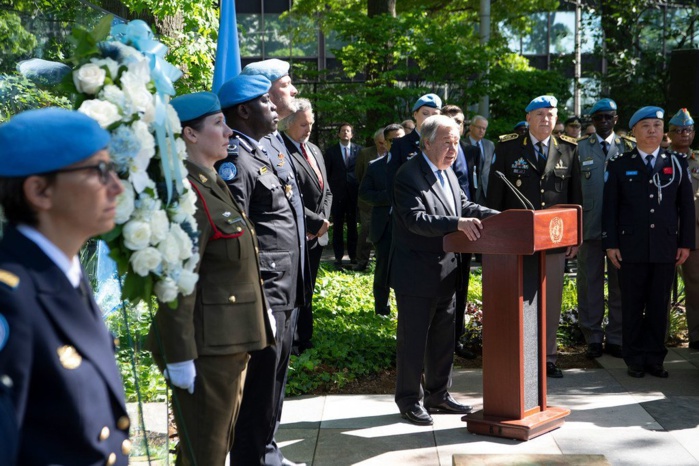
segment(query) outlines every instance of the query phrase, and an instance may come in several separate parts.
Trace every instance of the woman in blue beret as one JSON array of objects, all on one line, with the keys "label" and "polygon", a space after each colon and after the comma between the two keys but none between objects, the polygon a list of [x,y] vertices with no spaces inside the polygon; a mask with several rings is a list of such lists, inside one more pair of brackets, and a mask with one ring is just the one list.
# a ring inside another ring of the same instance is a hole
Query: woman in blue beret
[{"label": "woman in blue beret", "polygon": [[260,350],[272,344],[274,338],[261,285],[255,231],[243,212],[232,197],[225,183],[217,174],[213,164],[227,157],[232,130],[227,126],[217,96],[209,91],[180,96],[171,102],[182,123],[182,136],[187,146],[188,158],[185,162],[189,181],[198,197],[195,217],[200,231],[199,246],[200,262],[197,267],[199,281],[193,294],[180,298],[176,310],[165,306],[158,310],[149,335],[149,346],[156,360],[173,387],[174,413],[180,439],[176,465],[223,465],[233,443],[234,426],[242,398],[249,351]]},{"label": "woman in blue beret", "polygon": [[[106,148],[109,142],[109,133],[101,128],[96,121],[81,113],[57,108],[47,108],[18,114],[0,127],[0,201],[7,223],[0,245],[0,376],[10,392],[19,431],[19,442],[16,461],[20,465],[127,465],[131,446],[122,383],[115,361],[113,338],[104,325],[78,258],[78,252],[89,238],[113,229],[117,196],[123,191]],[[0,444],[10,438],[0,431]]]}]

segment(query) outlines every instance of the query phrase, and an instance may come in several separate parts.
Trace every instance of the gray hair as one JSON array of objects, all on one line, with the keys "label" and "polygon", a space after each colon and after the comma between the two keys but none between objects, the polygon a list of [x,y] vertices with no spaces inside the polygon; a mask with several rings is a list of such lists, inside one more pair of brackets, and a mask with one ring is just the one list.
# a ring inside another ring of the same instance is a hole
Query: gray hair
[{"label": "gray hair", "polygon": [[424,142],[427,141],[431,143],[435,141],[438,129],[442,127],[447,127],[456,130],[458,134],[460,129],[459,126],[452,118],[445,115],[433,115],[424,120],[420,132],[420,148],[424,150],[425,149]]},{"label": "gray hair", "polygon": [[475,115],[471,120],[469,124],[474,124],[478,122],[479,121],[483,121],[487,123],[488,121],[486,117],[479,115]]},{"label": "gray hair", "polygon": [[380,128],[374,133],[373,137],[374,141],[375,141],[380,138],[383,138],[384,136],[384,128]]},{"label": "gray hair", "polygon": [[278,122],[278,130],[282,132],[286,131],[294,122],[298,114],[303,112],[310,111],[311,113],[311,117],[314,118],[312,107],[310,100],[303,98],[295,98],[292,102],[291,106],[294,111],[289,115]]}]

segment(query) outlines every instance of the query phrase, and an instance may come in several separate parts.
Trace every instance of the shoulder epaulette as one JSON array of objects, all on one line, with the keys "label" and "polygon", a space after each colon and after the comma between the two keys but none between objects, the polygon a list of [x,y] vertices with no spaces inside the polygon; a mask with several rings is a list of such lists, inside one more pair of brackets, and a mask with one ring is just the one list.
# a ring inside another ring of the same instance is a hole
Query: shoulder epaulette
[{"label": "shoulder epaulette", "polygon": [[499,142],[504,142],[517,139],[519,136],[519,134],[517,133],[512,133],[508,134],[499,136]]},{"label": "shoulder epaulette", "polygon": [[576,142],[579,142],[590,138],[595,135],[585,135],[580,137],[576,139]]},{"label": "shoulder epaulette", "polygon": [[13,273],[5,270],[0,269],[0,283],[1,283],[13,289],[17,287],[20,281],[19,277]]},{"label": "shoulder epaulette", "polygon": [[238,136],[236,136],[237,139],[239,143],[244,149],[250,153],[254,153],[254,149],[253,148],[245,139]]},{"label": "shoulder epaulette", "polygon": [[626,142],[631,143],[635,145],[636,144],[636,140],[634,137],[626,135],[621,136],[621,138]]},{"label": "shoulder epaulette", "polygon": [[562,134],[558,136],[561,140],[569,143],[575,145],[577,145],[578,141],[576,138],[571,137],[564,134]]}]

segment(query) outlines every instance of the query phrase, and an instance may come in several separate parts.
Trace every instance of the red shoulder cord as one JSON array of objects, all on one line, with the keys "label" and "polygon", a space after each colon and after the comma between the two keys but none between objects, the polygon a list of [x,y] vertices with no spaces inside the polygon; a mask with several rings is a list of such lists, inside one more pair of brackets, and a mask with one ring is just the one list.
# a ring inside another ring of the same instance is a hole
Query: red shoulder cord
[{"label": "red shoulder cord", "polygon": [[231,239],[240,237],[244,232],[244,230],[233,234],[223,234],[216,226],[213,221],[211,216],[206,202],[204,198],[199,190],[194,183],[191,183],[192,188],[193,187],[202,203],[207,217],[210,225],[215,233],[209,238],[209,241],[212,241],[220,239]]}]

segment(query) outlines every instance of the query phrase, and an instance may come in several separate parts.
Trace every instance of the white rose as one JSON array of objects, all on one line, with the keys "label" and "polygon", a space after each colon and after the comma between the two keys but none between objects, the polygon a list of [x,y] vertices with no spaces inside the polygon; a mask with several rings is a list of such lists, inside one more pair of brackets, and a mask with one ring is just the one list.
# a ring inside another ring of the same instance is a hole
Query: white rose
[{"label": "white rose", "polygon": [[154,290],[157,297],[161,302],[166,303],[173,301],[177,298],[178,290],[177,283],[171,278],[167,277],[155,283]]},{"label": "white rose", "polygon": [[180,159],[182,160],[187,159],[188,156],[187,151],[186,144],[182,138],[177,138],[176,141],[176,147],[177,153]]},{"label": "white rose", "polygon": [[126,103],[126,99],[124,94],[118,86],[111,84],[107,84],[102,90],[100,95],[102,99],[112,103],[118,107],[122,112]]},{"label": "white rose", "polygon": [[116,213],[115,220],[116,224],[122,224],[128,221],[135,208],[135,194],[132,186],[127,180],[120,180],[124,189],[124,190],[117,198]]},{"label": "white rose", "polygon": [[190,189],[182,195],[180,199],[181,209],[185,214],[189,216],[193,216],[196,211],[196,204],[197,196],[193,190],[194,189]]},{"label": "white rose", "polygon": [[158,245],[158,250],[161,254],[165,262],[172,264],[179,263],[180,247],[178,240],[171,231]]},{"label": "white rose", "polygon": [[94,95],[98,92],[103,85],[106,75],[106,71],[99,66],[92,63],[87,63],[79,68],[79,69],[73,72],[73,81],[78,92]]},{"label": "white rose", "polygon": [[97,66],[102,67],[106,67],[109,71],[110,76],[112,79],[116,79],[118,75],[119,63],[113,59],[106,57],[108,58],[99,59],[95,58],[91,59],[91,63]]},{"label": "white rose", "polygon": [[91,117],[97,121],[102,128],[107,128],[114,123],[122,119],[117,106],[110,102],[104,101],[97,99],[90,100],[85,100],[77,110]]},{"label": "white rose", "polygon": [[169,125],[170,129],[176,134],[180,134],[182,131],[182,129],[179,117],[175,109],[169,104],[165,104],[167,111],[167,118]]},{"label": "white rose", "polygon": [[153,245],[157,244],[167,237],[169,226],[169,220],[167,214],[164,210],[159,209],[155,211],[151,214],[150,220],[151,234],[150,243]]},{"label": "white rose", "polygon": [[176,282],[179,290],[184,296],[189,295],[193,292],[199,277],[198,274],[192,272],[187,270],[182,270],[179,275]]},{"label": "white rose", "polygon": [[154,110],[153,95],[143,86],[139,86],[139,87],[126,91],[126,93],[128,100],[131,105],[133,112],[138,112],[142,114],[154,114]]},{"label": "white rose", "polygon": [[122,232],[124,239],[124,243],[127,248],[131,250],[136,251],[146,248],[149,244],[151,234],[149,222],[140,220],[132,220],[125,224]]},{"label": "white rose", "polygon": [[193,272],[198,264],[200,260],[200,256],[198,252],[196,252],[192,254],[192,255],[186,262],[184,265],[184,269]]},{"label": "white rose", "polygon": [[[137,61],[133,61],[128,64],[128,68],[129,76],[127,79],[127,83],[130,84],[140,83],[144,85],[148,84],[151,80],[151,75],[149,61],[147,60],[139,60]],[[123,83],[123,77],[122,79],[122,85]]]},{"label": "white rose", "polygon": [[155,183],[150,179],[149,175],[145,169],[141,169],[131,168],[129,174],[129,179],[132,183],[136,192],[140,194],[147,188],[155,188]]},{"label": "white rose", "polygon": [[141,146],[142,156],[151,159],[155,154],[155,139],[149,129],[147,124],[140,120],[138,120],[133,123],[131,127]]},{"label": "white rose", "polygon": [[162,258],[158,250],[152,247],[147,247],[135,252],[131,255],[130,262],[135,273],[143,277],[147,276],[150,272],[155,270],[160,266]]},{"label": "white rose", "polygon": [[179,224],[175,223],[171,225],[171,233],[175,238],[179,247],[179,260],[185,260],[191,257],[193,248],[193,244],[191,239],[187,233],[181,228]]}]

